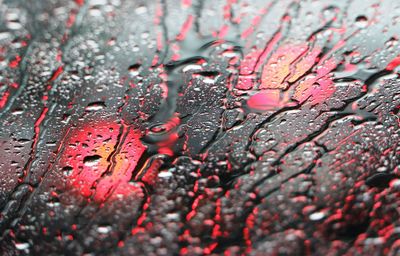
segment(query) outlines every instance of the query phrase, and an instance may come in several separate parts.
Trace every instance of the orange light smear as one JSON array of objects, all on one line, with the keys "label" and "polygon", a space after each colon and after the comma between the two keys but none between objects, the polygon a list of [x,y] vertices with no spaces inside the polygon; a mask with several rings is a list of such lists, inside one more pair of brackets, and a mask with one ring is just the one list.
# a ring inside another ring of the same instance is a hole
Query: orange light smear
[{"label": "orange light smear", "polygon": [[276,33],[267,44],[264,49],[253,49],[250,53],[246,54],[246,55],[240,65],[239,79],[237,85],[234,87],[237,89],[244,90],[248,90],[253,89],[256,79],[249,77],[256,74],[254,73],[259,70],[260,66],[265,60],[271,52],[276,44],[277,44],[281,37],[281,33]]},{"label": "orange light smear", "polygon": [[321,49],[317,48],[311,50],[302,58],[295,64],[293,70],[291,74],[287,80],[288,82],[292,83],[296,81],[314,66],[316,63],[318,55],[321,53]]},{"label": "orange light smear", "polygon": [[303,43],[304,44],[290,45],[285,45],[279,48],[271,57],[265,65],[262,72],[262,83],[259,89],[286,89],[288,83],[284,83],[285,78],[289,76],[291,72],[290,67],[292,63],[304,53],[308,49],[307,45]]},{"label": "orange light smear", "polygon": [[[106,170],[109,163],[107,159],[112,152],[118,135],[119,127],[116,123],[104,123],[100,123],[95,126],[87,125],[74,132],[69,139],[69,143],[60,162],[65,166],[69,166],[73,168],[73,171],[70,177],[69,177],[73,187],[77,188],[83,196],[90,197],[93,191],[91,189],[92,185],[97,179],[101,177],[102,173]],[[95,165],[85,165],[84,161],[84,157],[96,155],[101,157]],[[102,138],[97,138],[98,134],[102,136]]]},{"label": "orange light smear", "polygon": [[333,86],[333,82],[329,74],[337,65],[336,60],[332,59],[328,59],[328,60],[318,66],[319,67],[315,74],[311,74],[305,77],[305,79],[296,84],[295,90],[294,94],[292,98],[302,103],[311,97],[311,102],[313,105],[321,103],[330,97],[335,92],[335,88]]},{"label": "orange light smear", "polygon": [[[122,196],[129,195],[130,191],[135,191],[138,187],[130,184],[129,183],[133,171],[140,157],[144,153],[145,148],[140,141],[140,133],[131,129],[128,133],[126,138],[122,145],[121,150],[115,157],[115,166],[113,172],[109,175],[100,180],[96,187],[95,198],[94,196],[95,201],[101,201],[108,197],[109,193],[113,190],[112,197],[117,196]],[[123,190],[120,185],[123,185]]]},{"label": "orange light smear", "polygon": [[[328,59],[317,64],[316,63],[321,52],[321,48],[308,49],[306,42],[294,45],[287,44],[278,48],[265,65],[263,69],[261,85],[259,87],[262,91],[251,96],[247,101],[247,106],[256,111],[269,111],[296,103],[290,100],[293,99],[302,104],[306,99],[311,99],[312,104],[318,104],[323,102],[332,95],[335,91],[332,80],[329,76],[330,72],[337,67],[336,59]],[[250,77],[245,77],[239,80],[236,88],[246,90],[253,89],[254,78]],[[309,71],[315,65],[318,67],[316,71],[295,84],[290,90],[282,91],[282,89],[287,89],[288,83],[294,83]]]},{"label": "orange light smear", "polygon": [[[63,167],[68,166],[72,168],[72,174],[68,176],[71,186],[77,189],[81,195],[87,197],[94,196],[94,201],[101,202],[105,200],[111,191],[111,198],[115,198],[116,195],[128,195],[134,191],[137,191],[137,187],[128,183],[131,177],[131,173],[136,165],[145,148],[141,143],[139,139],[141,134],[138,131],[130,130],[124,139],[124,134],[121,135],[121,146],[116,145],[118,141],[118,135],[120,131],[120,126],[113,122],[104,121],[98,123],[85,125],[72,133],[68,140],[65,151],[60,161]],[[98,156],[97,161],[84,163],[84,159],[89,156]],[[119,147],[120,149],[113,158],[111,154]],[[114,167],[110,162],[115,159]],[[110,173],[105,174],[106,170]]]}]

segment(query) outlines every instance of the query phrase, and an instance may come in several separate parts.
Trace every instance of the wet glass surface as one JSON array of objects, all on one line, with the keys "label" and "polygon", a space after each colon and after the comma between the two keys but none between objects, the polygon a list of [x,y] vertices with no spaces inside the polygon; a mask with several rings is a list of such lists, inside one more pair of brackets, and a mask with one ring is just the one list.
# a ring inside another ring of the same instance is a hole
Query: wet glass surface
[{"label": "wet glass surface", "polygon": [[342,0],[338,1],[308,0],[247,0],[160,0],[156,1],[104,0],[0,0],[0,251],[5,255],[341,255],[400,255],[400,147],[399,143],[400,107],[400,2],[396,0]]}]

